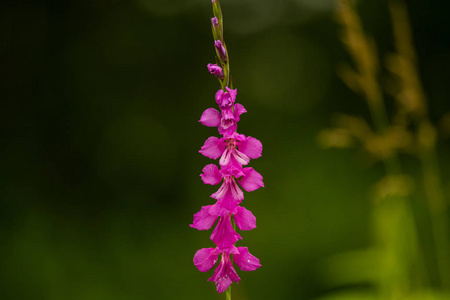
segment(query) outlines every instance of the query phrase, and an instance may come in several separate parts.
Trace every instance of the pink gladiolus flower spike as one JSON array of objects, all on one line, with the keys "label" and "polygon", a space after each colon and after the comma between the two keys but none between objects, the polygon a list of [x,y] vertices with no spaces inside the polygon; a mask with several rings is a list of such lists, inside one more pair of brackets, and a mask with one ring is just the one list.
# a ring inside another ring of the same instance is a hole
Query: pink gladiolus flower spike
[{"label": "pink gladiolus flower spike", "polygon": [[224,46],[222,21],[217,18],[222,18],[220,6],[218,1],[212,0],[215,17],[211,19],[215,41],[214,45],[221,64],[208,64],[208,71],[219,79],[222,87],[215,95],[215,101],[219,108],[208,108],[202,113],[199,122],[208,127],[216,127],[221,137],[211,136],[204,143],[199,152],[210,159],[218,160],[218,164],[209,164],[204,167],[200,176],[204,183],[210,185],[220,185],[219,189],[211,195],[215,203],[203,206],[194,216],[193,221],[189,226],[203,231],[213,229],[209,239],[217,246],[213,248],[203,248],[197,251],[193,260],[195,265],[200,272],[207,272],[217,264],[213,276],[207,280],[215,282],[216,288],[219,293],[224,292],[234,282],[238,283],[240,279],[234,267],[233,262],[243,271],[253,271],[261,267],[259,259],[250,254],[247,247],[236,247],[235,243],[243,239],[235,228],[244,231],[256,229],[256,218],[250,210],[240,206],[244,199],[244,191],[251,192],[264,186],[263,177],[251,167],[243,167],[249,164],[251,159],[258,159],[262,153],[262,143],[256,138],[237,133],[237,125],[242,114],[247,112],[243,105],[236,103],[237,89],[233,89],[227,86],[230,81],[228,54]]}]

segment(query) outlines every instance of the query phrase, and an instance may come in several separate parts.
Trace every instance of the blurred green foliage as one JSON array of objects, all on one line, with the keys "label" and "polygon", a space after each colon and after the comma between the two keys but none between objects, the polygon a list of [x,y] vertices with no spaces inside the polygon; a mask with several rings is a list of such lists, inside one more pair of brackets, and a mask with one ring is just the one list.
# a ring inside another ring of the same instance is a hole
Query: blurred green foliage
[{"label": "blurred green foliage", "polygon": [[[197,272],[191,260],[197,249],[212,246],[208,234],[187,227],[201,206],[213,202],[209,197],[215,187],[204,186],[198,176],[209,160],[197,153],[204,140],[218,132],[197,122],[203,110],[213,105],[217,82],[206,72],[206,64],[215,61],[210,29],[210,1],[189,0],[39,1],[2,1],[0,12],[1,97],[0,120],[0,179],[0,295],[1,299],[64,299],[68,300],[137,299],[224,299],[206,279],[212,275]],[[325,0],[250,1],[222,0],[225,34],[230,55],[233,83],[238,90],[238,100],[248,111],[239,124],[240,132],[260,139],[264,146],[263,157],[251,163],[264,177],[266,188],[246,195],[244,205],[257,216],[258,228],[244,234],[240,246],[248,246],[264,267],[253,273],[238,272],[243,281],[233,288],[233,299],[312,299],[346,287],[345,283],[333,284],[334,272],[327,261],[335,255],[364,248],[370,241],[368,190],[384,173],[380,164],[373,165],[358,151],[321,150],[316,143],[316,134],[328,125],[334,112],[345,112],[368,117],[369,113],[365,103],[343,85],[334,72],[336,63],[349,60],[337,36],[338,27],[334,19],[334,2]],[[424,87],[431,102],[430,116],[436,124],[450,108],[448,82],[450,78],[450,26],[447,14],[450,5],[447,1],[408,1]],[[381,54],[394,49],[386,1],[359,1],[361,17],[377,42]],[[450,188],[450,143],[445,139],[438,146],[446,189]],[[418,174],[417,162],[404,157],[407,171]],[[371,287],[363,284],[355,287],[356,300]]]}]

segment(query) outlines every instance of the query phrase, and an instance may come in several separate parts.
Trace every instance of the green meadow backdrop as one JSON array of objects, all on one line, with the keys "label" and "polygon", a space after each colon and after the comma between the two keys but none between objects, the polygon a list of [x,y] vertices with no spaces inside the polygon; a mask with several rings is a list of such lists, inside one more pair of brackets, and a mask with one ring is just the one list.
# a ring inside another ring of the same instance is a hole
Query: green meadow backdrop
[{"label": "green meadow backdrop", "polygon": [[[216,129],[202,126],[198,121],[204,109],[215,106],[214,95],[220,84],[207,72],[206,65],[215,61],[210,25],[211,3],[207,0],[58,0],[1,2],[0,14],[0,299],[8,300],[224,299],[207,280],[213,273],[199,273],[191,260],[198,249],[213,246],[208,233],[188,227],[200,206],[213,203],[209,196],[217,187],[205,186],[199,178],[203,166],[213,161],[197,153],[206,138],[218,134]],[[249,111],[240,118],[239,132],[259,139],[264,145],[263,157],[250,163],[264,178],[265,188],[247,194],[243,204],[257,217],[257,229],[244,232],[238,246],[248,246],[251,253],[261,259],[262,267],[254,272],[238,272],[242,282],[232,287],[233,299],[315,299],[346,290],[371,291],[370,280],[346,281],[361,272],[358,266],[335,263],[336,258],[365,249],[372,244],[371,189],[384,175],[383,166],[358,147],[351,149],[325,149],[318,144],[318,133],[332,126],[334,114],[345,113],[371,120],[366,101],[347,87],[336,73],[337,65],[352,62],[339,38],[341,27],[336,20],[336,2],[329,0],[222,0],[226,43],[229,51],[233,84],[238,90],[237,100]],[[444,190],[450,196],[450,122],[444,117],[450,109],[450,2],[434,0],[407,0],[420,76],[429,104],[429,115],[438,132],[437,149]],[[384,67],[384,55],[394,51],[392,25],[386,0],[359,0],[356,6],[365,28],[377,45],[377,54]],[[424,191],[420,183],[420,165],[414,157],[403,154],[400,158],[406,172],[415,178],[413,203],[426,225],[427,215],[421,208]],[[439,263],[429,255],[431,286],[437,285],[434,266]],[[430,244],[431,237],[425,226],[421,235],[424,245]],[[381,70],[380,85],[386,87],[387,71]],[[394,108],[393,99],[386,97],[388,112]],[[422,249],[425,257],[434,250],[426,246]]]}]

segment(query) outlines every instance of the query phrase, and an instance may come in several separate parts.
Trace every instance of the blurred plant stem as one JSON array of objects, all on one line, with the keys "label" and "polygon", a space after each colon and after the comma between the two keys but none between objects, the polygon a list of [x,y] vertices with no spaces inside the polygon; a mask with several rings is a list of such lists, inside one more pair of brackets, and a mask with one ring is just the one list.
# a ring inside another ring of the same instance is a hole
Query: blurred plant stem
[{"label": "blurred plant stem", "polygon": [[441,180],[438,159],[436,151],[436,130],[429,119],[427,108],[427,100],[420,81],[417,64],[417,57],[413,45],[410,24],[405,3],[398,1],[391,1],[389,4],[397,53],[389,56],[387,62],[387,68],[397,76],[400,89],[394,96],[400,111],[406,116],[405,128],[409,120],[417,130],[417,153],[420,160],[423,176],[423,185],[425,190],[432,228],[433,240],[435,245],[438,264],[437,266],[442,287],[446,289],[450,289],[450,266],[449,224],[447,206]]},{"label": "blurred plant stem", "polygon": [[[386,179],[379,184],[384,193],[378,193],[373,206],[373,223],[375,235],[375,246],[379,252],[379,266],[377,283],[379,295],[382,299],[391,299],[406,298],[416,290],[420,290],[427,280],[426,270],[420,254],[415,220],[408,197],[408,193],[403,193],[392,184],[394,178],[402,175],[402,171],[399,161],[396,145],[388,142],[391,140],[377,138],[376,143],[366,143],[371,146],[383,142],[382,151],[372,151],[383,164],[387,175]],[[387,136],[393,127],[389,122],[384,102],[382,90],[378,83],[378,75],[380,66],[374,41],[365,34],[359,17],[351,1],[347,0],[340,0],[338,13],[339,21],[343,25],[342,40],[354,63],[355,71],[348,67],[344,67],[340,69],[341,76],[347,85],[366,99],[371,115],[374,126],[374,136]]]}]

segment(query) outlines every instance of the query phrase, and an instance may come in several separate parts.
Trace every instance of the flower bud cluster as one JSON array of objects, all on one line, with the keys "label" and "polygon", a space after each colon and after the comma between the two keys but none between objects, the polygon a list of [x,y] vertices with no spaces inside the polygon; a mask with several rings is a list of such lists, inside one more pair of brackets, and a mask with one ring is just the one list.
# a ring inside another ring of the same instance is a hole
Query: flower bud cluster
[{"label": "flower bud cluster", "polygon": [[[215,226],[210,238],[217,246],[213,248],[203,248],[197,251],[194,257],[194,264],[201,272],[206,272],[216,265],[220,256],[220,261],[212,277],[207,281],[214,281],[218,292],[222,294],[234,281],[238,283],[240,279],[233,266],[233,261],[242,271],[253,271],[260,267],[259,259],[250,254],[247,247],[236,247],[235,243],[243,237],[236,231],[236,227],[242,231],[256,229],[256,219],[252,212],[241,206],[244,196],[243,190],[250,192],[264,186],[262,176],[251,167],[243,167],[249,164],[251,159],[255,159],[261,156],[262,150],[262,143],[255,138],[237,133],[237,124],[240,119],[240,115],[247,112],[243,105],[236,103],[237,90],[228,87],[224,82],[228,82],[229,77],[219,65],[208,64],[208,71],[218,78],[224,88],[217,91],[215,95],[215,100],[220,110],[209,108],[204,111],[199,121],[204,125],[210,127],[217,127],[221,138],[213,136],[207,139],[199,152],[210,159],[219,159],[219,167],[215,164],[209,164],[204,167],[200,176],[205,184],[216,185],[220,184],[219,189],[210,196],[217,201],[211,205],[203,206],[199,212],[195,214],[193,222],[190,226],[199,230],[208,230]],[[220,7],[218,0],[213,0],[213,9],[215,16],[212,20],[214,38],[222,34],[222,19]],[[216,52],[223,66],[229,70],[227,51],[220,40],[215,40]]]}]

